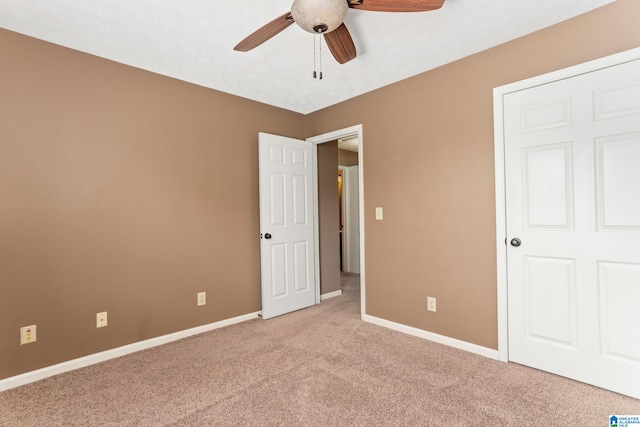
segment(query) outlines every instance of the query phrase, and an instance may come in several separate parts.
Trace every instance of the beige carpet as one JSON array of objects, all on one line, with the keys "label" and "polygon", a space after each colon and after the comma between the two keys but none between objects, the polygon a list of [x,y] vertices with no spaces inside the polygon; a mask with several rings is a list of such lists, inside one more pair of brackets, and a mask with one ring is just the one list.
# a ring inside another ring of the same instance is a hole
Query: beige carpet
[{"label": "beige carpet", "polygon": [[359,321],[359,276],[344,276],[343,280],[344,296],[324,301],[321,305],[266,321],[255,320],[200,335],[0,393],[0,426],[366,426],[606,426],[609,414],[640,414],[640,401],[515,364],[505,364]]}]

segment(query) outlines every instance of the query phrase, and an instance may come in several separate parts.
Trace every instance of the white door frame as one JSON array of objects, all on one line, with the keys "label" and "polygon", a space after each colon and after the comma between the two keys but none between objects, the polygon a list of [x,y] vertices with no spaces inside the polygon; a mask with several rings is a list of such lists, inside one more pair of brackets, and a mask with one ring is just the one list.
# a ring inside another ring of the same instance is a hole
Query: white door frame
[{"label": "white door frame", "polygon": [[348,236],[346,232],[346,193],[345,189],[346,177],[346,167],[344,166],[338,165],[338,169],[342,172],[342,189],[340,197],[340,207],[342,223],[340,224],[341,228],[341,232],[340,234],[341,240],[340,244],[342,249],[341,258],[341,264],[343,268],[342,270],[346,272],[347,270],[347,244]]},{"label": "white door frame", "polygon": [[360,268],[361,318],[365,317],[365,294],[365,279],[364,212],[364,207],[363,152],[363,127],[361,124],[315,136],[305,139],[314,145],[313,156],[314,178],[314,189],[315,193],[314,200],[315,243],[316,247],[316,278],[317,288],[316,303],[320,302],[319,237],[318,212],[317,150],[317,145],[323,143],[332,141],[342,138],[357,136],[358,144],[358,152],[359,206],[360,249]]},{"label": "white door frame", "polygon": [[503,99],[507,94],[565,79],[634,60],[640,59],[640,47],[563,69],[496,88],[493,90],[495,178],[496,210],[496,240],[497,262],[497,295],[498,317],[498,359],[505,362],[509,360],[508,347],[508,315],[507,292],[507,266],[506,203],[505,180],[503,105]]}]

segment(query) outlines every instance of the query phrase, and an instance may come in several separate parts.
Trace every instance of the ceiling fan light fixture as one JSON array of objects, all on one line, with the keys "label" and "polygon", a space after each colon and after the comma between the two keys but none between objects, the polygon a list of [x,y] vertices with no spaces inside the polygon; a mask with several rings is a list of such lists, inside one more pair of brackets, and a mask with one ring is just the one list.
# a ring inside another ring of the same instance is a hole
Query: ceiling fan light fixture
[{"label": "ceiling fan light fixture", "polygon": [[327,33],[333,31],[341,25],[346,15],[349,6],[345,0],[294,0],[291,9],[291,13],[296,23],[303,29],[308,32],[315,34]]}]

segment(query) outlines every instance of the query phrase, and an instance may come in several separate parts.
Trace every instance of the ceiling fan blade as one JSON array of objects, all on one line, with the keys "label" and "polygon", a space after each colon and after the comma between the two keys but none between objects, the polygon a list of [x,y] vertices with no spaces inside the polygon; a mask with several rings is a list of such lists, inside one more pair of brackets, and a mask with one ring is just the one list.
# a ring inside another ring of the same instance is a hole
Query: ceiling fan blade
[{"label": "ceiling fan blade", "polygon": [[369,11],[390,12],[421,12],[439,9],[443,5],[445,0],[348,0],[350,8]]},{"label": "ceiling fan blade", "polygon": [[268,23],[251,34],[237,44],[233,49],[237,51],[246,52],[258,46],[279,33],[289,26],[294,22],[290,12],[288,12]]},{"label": "ceiling fan blade", "polygon": [[350,34],[343,22],[335,31],[324,34],[325,41],[329,49],[338,63],[343,64],[355,58],[356,56],[356,49],[354,43]]}]

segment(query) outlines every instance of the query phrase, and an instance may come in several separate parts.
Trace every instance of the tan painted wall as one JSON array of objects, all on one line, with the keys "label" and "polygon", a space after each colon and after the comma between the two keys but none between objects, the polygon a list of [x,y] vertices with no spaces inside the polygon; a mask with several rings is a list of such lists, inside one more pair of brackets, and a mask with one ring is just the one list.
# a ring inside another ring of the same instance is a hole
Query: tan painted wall
[{"label": "tan painted wall", "polygon": [[353,166],[358,165],[358,153],[356,152],[340,149],[338,151],[338,164],[341,166]]},{"label": "tan painted wall", "polygon": [[337,182],[338,174],[338,154],[337,141],[320,144],[317,147],[318,173],[318,210],[319,232],[321,293],[324,294],[340,290],[339,215],[339,202]]},{"label": "tan painted wall", "polygon": [[[497,326],[492,92],[495,87],[640,46],[640,3],[636,0],[621,0],[603,8],[506,44],[342,103],[307,116],[307,136],[315,135],[363,123],[364,134],[361,164],[364,168],[366,255],[366,310],[368,314],[494,349],[497,348]],[[427,295],[437,297],[438,313],[426,312]],[[384,207],[384,221],[374,221],[376,206]]]},{"label": "tan painted wall", "polygon": [[[493,348],[497,346],[495,287],[492,96],[493,87],[640,46],[640,1],[620,0],[601,9],[537,33],[318,112],[306,117],[118,64],[0,30],[0,379],[113,347],[259,310],[260,305],[258,224],[257,131],[302,138],[362,123],[364,127],[364,159],[368,314]],[[18,346],[18,327],[38,323],[38,343]],[[95,312],[109,311],[109,327],[95,330]],[[426,315],[426,294],[438,297],[438,313]],[[208,291],[208,306],[195,308],[195,293]],[[385,220],[377,223],[373,218],[375,206],[385,207]]]},{"label": "tan painted wall", "polygon": [[[257,133],[262,131],[300,138],[304,138],[304,116],[167,78],[2,30],[0,32],[0,379],[114,347],[260,310],[258,171]],[[19,327],[37,323],[37,343],[19,346]],[[107,310],[109,327],[95,329],[95,314]],[[196,307],[196,292],[207,291],[207,306]]]}]

